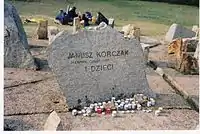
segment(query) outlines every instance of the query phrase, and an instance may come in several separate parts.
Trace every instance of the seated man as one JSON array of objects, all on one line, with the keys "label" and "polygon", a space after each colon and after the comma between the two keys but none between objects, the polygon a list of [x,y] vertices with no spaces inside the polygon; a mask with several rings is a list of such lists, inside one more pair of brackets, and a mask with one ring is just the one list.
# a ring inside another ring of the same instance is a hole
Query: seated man
[{"label": "seated man", "polygon": [[89,20],[84,13],[81,18],[81,22],[80,22],[84,27],[89,26]]},{"label": "seated man", "polygon": [[90,20],[88,21],[92,21],[92,14],[89,12],[85,12],[86,17]]},{"label": "seated man", "polygon": [[67,19],[68,17],[68,22],[73,22],[73,19],[76,17],[78,17],[78,14],[76,12],[76,7],[73,7],[69,12],[68,10]]},{"label": "seated man", "polygon": [[58,15],[57,15],[55,19],[59,21],[60,23],[64,25],[64,21],[65,15],[66,13],[62,10],[61,9]]}]

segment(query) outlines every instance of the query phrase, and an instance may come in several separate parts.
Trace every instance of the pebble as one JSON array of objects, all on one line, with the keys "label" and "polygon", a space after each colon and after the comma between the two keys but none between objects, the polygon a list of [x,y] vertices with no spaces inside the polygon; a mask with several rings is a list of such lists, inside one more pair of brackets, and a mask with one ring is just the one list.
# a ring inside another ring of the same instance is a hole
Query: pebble
[{"label": "pebble", "polygon": [[144,109],[141,111],[146,112],[146,110]]},{"label": "pebble", "polygon": [[87,112],[85,111],[87,110],[83,109],[81,111],[83,114]]},{"label": "pebble", "polygon": [[148,100],[148,97],[146,96],[143,97],[144,100]]},{"label": "pebble", "polygon": [[95,107],[95,112],[97,112],[97,109],[100,107],[98,106]]},{"label": "pebble", "polygon": [[129,97],[128,99],[127,97],[126,101],[130,101]]},{"label": "pebble", "polygon": [[153,107],[155,104],[155,100],[152,98],[150,98],[150,100]]},{"label": "pebble", "polygon": [[112,117],[116,117],[117,115],[117,111],[113,111],[112,113]]},{"label": "pebble", "polygon": [[111,104],[111,101],[108,101],[108,104]]},{"label": "pebble", "polygon": [[162,111],[164,109],[161,107],[159,107],[158,110]]},{"label": "pebble", "polygon": [[88,107],[84,107],[85,111]]},{"label": "pebble", "polygon": [[136,106],[136,104],[132,104],[132,108],[133,110],[136,109],[137,104]]},{"label": "pebble", "polygon": [[88,115],[85,113],[82,115],[85,117]]},{"label": "pebble", "polygon": [[72,115],[75,116],[79,113],[78,112],[75,108],[73,111],[72,109]]},{"label": "pebble", "polygon": [[132,104],[129,103],[128,105],[128,109],[131,110],[132,108]]},{"label": "pebble", "polygon": [[130,102],[127,100],[124,102],[127,104]]},{"label": "pebble", "polygon": [[147,103],[147,107],[151,107],[151,101],[148,101]]},{"label": "pebble", "polygon": [[161,112],[160,110],[156,110],[155,113],[156,116],[159,116]]},{"label": "pebble", "polygon": [[128,114],[132,111],[129,110],[127,110],[126,113]]},{"label": "pebble", "polygon": [[152,110],[146,110],[147,114],[148,113],[152,112]]},{"label": "pebble", "polygon": [[115,101],[115,97],[112,97],[111,100],[114,101]]},{"label": "pebble", "polygon": [[102,115],[105,115],[105,112],[102,112]]},{"label": "pebble", "polygon": [[143,107],[139,104],[137,104],[137,110],[141,110],[142,108]]},{"label": "pebble", "polygon": [[115,106],[118,106],[118,103],[115,103]]},{"label": "pebble", "polygon": [[78,114],[81,115],[82,113],[82,111],[78,111]]},{"label": "pebble", "polygon": [[95,105],[94,104],[90,104],[90,107],[94,107]]},{"label": "pebble", "polygon": [[133,110],[131,110],[131,113],[135,113],[135,111]]},{"label": "pebble", "polygon": [[101,103],[104,105],[106,105],[106,102]]},{"label": "pebble", "polygon": [[122,101],[118,100],[117,99],[117,103],[120,103]]},{"label": "pebble", "polygon": [[135,99],[132,98],[130,98],[130,102],[131,102]]},{"label": "pebble", "polygon": [[98,104],[96,103],[93,104],[96,106],[98,106]]},{"label": "pebble", "polygon": [[121,114],[124,114],[126,112],[124,111],[120,111]]},{"label": "pebble", "polygon": [[102,104],[103,103],[98,103],[98,106],[101,106]]},{"label": "pebble", "polygon": [[124,110],[128,110],[128,104],[125,104],[124,106]]},{"label": "pebble", "polygon": [[104,107],[104,106],[100,106],[100,107],[103,111]]}]

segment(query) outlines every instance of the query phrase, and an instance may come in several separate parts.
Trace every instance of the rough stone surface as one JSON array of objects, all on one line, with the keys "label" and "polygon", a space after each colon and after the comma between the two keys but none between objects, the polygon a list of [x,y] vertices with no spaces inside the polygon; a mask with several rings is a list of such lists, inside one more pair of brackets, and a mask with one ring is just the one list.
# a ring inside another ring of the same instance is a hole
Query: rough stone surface
[{"label": "rough stone surface", "polygon": [[[81,31],[77,34],[71,35],[65,32],[57,38],[56,38],[52,44],[52,48],[49,54],[48,60],[49,64],[53,71],[56,75],[61,88],[65,94],[67,100],[68,106],[71,108],[82,104],[82,106],[95,101],[104,101],[109,99],[113,96],[118,97],[130,96],[134,93],[143,93],[149,96],[155,97],[155,95],[149,87],[146,77],[145,70],[145,62],[142,50],[142,48],[135,39],[126,40],[120,33],[110,27],[105,27],[107,28],[101,30],[95,31]],[[82,53],[82,58],[77,58],[73,55],[76,51],[78,57],[78,54]],[[114,53],[112,55],[107,53]],[[105,55],[104,50],[106,53]]]},{"label": "rough stone surface", "polygon": [[176,24],[172,24],[167,33],[166,32],[165,40],[169,42],[170,42],[174,39],[181,37],[182,38],[190,38],[195,36],[196,34],[195,32],[180,25]]},{"label": "rough stone surface", "polygon": [[26,34],[23,28],[21,20],[14,6],[7,2],[5,2],[4,5],[4,67],[23,68],[28,68],[35,69],[37,68],[35,64],[34,60],[30,53],[27,39]]}]

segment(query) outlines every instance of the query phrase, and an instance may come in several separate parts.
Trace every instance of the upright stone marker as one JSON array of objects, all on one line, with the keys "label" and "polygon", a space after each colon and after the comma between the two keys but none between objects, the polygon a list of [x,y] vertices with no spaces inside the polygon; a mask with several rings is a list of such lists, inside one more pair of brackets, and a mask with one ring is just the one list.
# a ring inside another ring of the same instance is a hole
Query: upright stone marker
[{"label": "upright stone marker", "polygon": [[173,40],[177,38],[190,38],[195,37],[196,33],[195,32],[180,25],[176,24],[172,24],[169,29],[167,33],[166,34],[165,39],[167,42],[171,42]]},{"label": "upright stone marker", "polygon": [[4,67],[14,68],[18,68],[31,69],[35,70],[38,68],[30,52],[26,34],[24,30],[23,25],[16,9],[12,4],[6,1],[5,0],[4,7]]},{"label": "upright stone marker", "polygon": [[84,106],[92,102],[96,101],[96,102],[108,100],[113,96],[117,97],[131,97],[133,93],[143,93],[151,97],[155,97],[155,95],[149,87],[146,77],[145,68],[145,62],[143,53],[141,47],[135,39],[126,40],[122,34],[108,26],[105,28],[100,30],[94,31],[81,31],[74,35],[69,34],[66,32],[64,32],[57,38],[52,43],[51,49],[49,53],[48,61],[50,66],[57,77],[58,82],[66,97],[68,105],[71,108],[79,106],[79,105]]}]

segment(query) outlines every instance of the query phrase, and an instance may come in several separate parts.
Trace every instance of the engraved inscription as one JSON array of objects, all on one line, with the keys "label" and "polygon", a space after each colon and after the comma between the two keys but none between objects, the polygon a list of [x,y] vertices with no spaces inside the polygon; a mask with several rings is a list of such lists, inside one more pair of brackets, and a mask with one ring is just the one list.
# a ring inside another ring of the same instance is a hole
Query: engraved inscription
[{"label": "engraved inscription", "polygon": [[[109,63],[103,65],[97,64],[101,61],[102,62],[109,62],[110,57],[129,56],[129,51],[127,50],[117,50],[107,51],[103,50],[105,51],[91,52],[69,52],[68,59],[72,59],[73,60],[69,62],[72,64],[93,63],[95,64],[96,63],[97,65],[86,66],[84,67],[86,72],[97,72],[113,70],[114,68],[113,64]],[[87,60],[88,59],[90,60]]]},{"label": "engraved inscription", "polygon": [[104,71],[113,70],[113,64],[108,64],[104,65],[97,65],[89,66],[85,66],[85,71],[88,72],[88,71],[91,72],[95,72]]}]

